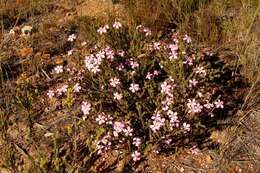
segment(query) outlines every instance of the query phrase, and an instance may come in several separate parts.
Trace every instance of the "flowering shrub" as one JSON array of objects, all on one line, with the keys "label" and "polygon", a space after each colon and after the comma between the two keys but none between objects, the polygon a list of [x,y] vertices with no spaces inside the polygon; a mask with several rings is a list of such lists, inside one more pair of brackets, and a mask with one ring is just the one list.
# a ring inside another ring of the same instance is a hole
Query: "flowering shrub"
[{"label": "flowering shrub", "polygon": [[[191,148],[194,154],[198,152],[196,136],[207,135],[209,129],[223,113],[229,98],[225,96],[225,85],[221,81],[223,73],[223,66],[214,62],[215,55],[210,52],[201,52],[193,45],[192,40],[187,34],[171,33],[165,36],[157,35],[148,28],[140,25],[135,28],[128,28],[117,21],[113,24],[102,26],[96,30],[100,37],[100,44],[95,46],[84,58],[78,68],[67,68],[60,66],[54,67],[54,76],[63,73],[69,78],[68,83],[55,90],[49,90],[47,94],[49,98],[58,97],[63,98],[65,103],[70,106],[77,103],[82,103],[79,107],[78,116],[82,116],[84,120],[93,121],[98,127],[94,149],[99,156],[111,149],[131,153],[133,161],[139,161],[151,146],[155,146],[155,152],[159,153],[165,149],[169,151],[176,151],[180,143]],[[69,36],[68,41],[73,42],[77,38],[74,34]]]}]

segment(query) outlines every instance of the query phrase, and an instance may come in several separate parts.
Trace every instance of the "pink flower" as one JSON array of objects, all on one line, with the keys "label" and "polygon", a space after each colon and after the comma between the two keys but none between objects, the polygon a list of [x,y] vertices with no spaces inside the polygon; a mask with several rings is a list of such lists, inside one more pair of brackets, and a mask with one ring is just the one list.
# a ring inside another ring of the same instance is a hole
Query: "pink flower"
[{"label": "pink flower", "polygon": [[119,101],[123,98],[123,94],[116,92],[112,95],[114,95],[114,99]]},{"label": "pink flower", "polygon": [[81,105],[81,111],[82,111],[84,115],[88,115],[90,112],[91,108],[91,104],[89,102],[85,101],[83,101]]},{"label": "pink flower", "polygon": [[105,52],[99,51],[101,52],[99,52],[95,55],[92,54],[88,56],[86,56],[84,61],[85,63],[85,65],[87,69],[95,74],[96,74],[96,73],[101,71],[100,66],[102,62],[102,58],[103,60],[105,56]]},{"label": "pink flower", "polygon": [[60,96],[65,93],[67,92],[68,87],[69,86],[65,84],[65,86],[64,84],[61,88],[57,89],[57,93],[59,97]]},{"label": "pink flower", "polygon": [[166,138],[165,143],[169,145],[172,141],[172,139],[170,138],[168,139],[167,140]]},{"label": "pink flower", "polygon": [[113,133],[115,137],[118,137],[120,132],[121,133],[123,132],[125,136],[132,136],[133,129],[128,125],[126,123],[117,121],[115,123],[114,121],[113,127],[113,131],[114,129]]},{"label": "pink flower", "polygon": [[122,27],[122,24],[119,22],[114,22],[113,27],[116,29],[118,29]]},{"label": "pink flower", "polygon": [[153,45],[152,45],[154,50],[156,51],[160,51],[161,48],[159,47],[161,46],[160,42],[154,42]]},{"label": "pink flower", "polygon": [[81,89],[81,87],[79,83],[76,83],[73,88],[74,92],[78,93]]},{"label": "pink flower", "polygon": [[144,28],[143,31],[145,34],[145,36],[151,36],[151,30],[148,28]]},{"label": "pink flower", "polygon": [[55,94],[53,90],[49,90],[47,94],[47,95],[49,98],[53,98]]},{"label": "pink flower", "polygon": [[110,26],[106,25],[102,27],[100,27],[97,31],[98,33],[102,35],[103,34],[108,32],[106,31],[110,28],[108,27]]},{"label": "pink flower", "polygon": [[153,75],[156,76],[160,74],[160,71],[156,70],[154,70]]},{"label": "pink flower", "polygon": [[206,75],[206,69],[205,71],[204,67],[197,67],[196,72],[196,74],[199,74],[203,76],[204,75]]},{"label": "pink flower", "polygon": [[113,87],[118,87],[116,86],[120,85],[120,80],[116,77],[112,78],[108,81],[110,81],[110,85]]},{"label": "pink flower", "polygon": [[161,102],[162,106],[162,109],[163,111],[167,111],[169,108],[172,103],[173,105],[173,98],[168,96]]},{"label": "pink flower", "polygon": [[117,70],[122,71],[124,69],[124,65],[122,63],[120,64],[116,67]]},{"label": "pink flower", "polygon": [[223,109],[224,107],[224,102],[219,100],[215,101],[214,103],[216,107],[216,108],[220,108]]},{"label": "pink flower", "polygon": [[132,136],[133,129],[128,125],[125,125],[125,129],[124,127],[123,131],[126,137],[127,136]]},{"label": "pink flower", "polygon": [[133,59],[130,59],[130,65],[132,68],[133,69],[137,68],[138,66],[139,68],[139,63],[134,61]]},{"label": "pink flower", "polygon": [[186,123],[183,123],[183,129],[186,131],[190,131],[191,129],[190,124]]},{"label": "pink flower", "polygon": [[122,57],[126,56],[125,55],[125,51],[123,50],[118,50],[117,54]]},{"label": "pink flower", "polygon": [[207,99],[207,103],[203,105],[205,108],[210,109],[214,107],[214,106],[211,102],[210,104],[208,100]]},{"label": "pink flower", "polygon": [[113,61],[114,57],[114,51],[110,48],[112,47],[107,46],[104,51],[105,51],[106,58],[111,62]]},{"label": "pink flower", "polygon": [[141,144],[141,139],[137,137],[136,137],[134,138],[133,139],[133,145],[136,145],[134,146],[139,147]]},{"label": "pink flower", "polygon": [[135,160],[135,162],[140,160],[141,158],[141,153],[138,151],[134,151],[131,155],[133,159],[134,162]]},{"label": "pink flower", "polygon": [[191,79],[193,80],[189,80],[189,85],[190,87],[195,86],[197,85],[198,81],[195,79]]},{"label": "pink flower", "polygon": [[185,33],[183,40],[187,43],[191,43],[191,37],[190,37],[186,34]]},{"label": "pink flower", "polygon": [[149,71],[146,76],[146,79],[150,80],[152,78],[153,74],[152,75]]},{"label": "pink flower", "polygon": [[115,123],[114,121],[113,130],[114,130],[113,133],[115,137],[118,137],[119,133],[121,133],[123,130],[125,126],[124,123],[117,121]]},{"label": "pink flower", "polygon": [[169,59],[171,60],[171,61],[175,59],[175,60],[178,59],[178,56],[177,52],[174,52],[170,53]]},{"label": "pink flower", "polygon": [[179,113],[175,112],[174,112],[170,110],[169,111],[168,109],[167,114],[170,119],[170,122],[171,128],[175,127],[179,127],[179,121],[177,115]]},{"label": "pink flower", "polygon": [[72,49],[67,52],[68,56],[72,55],[74,50]]},{"label": "pink flower", "polygon": [[167,47],[169,48],[171,52],[176,52],[179,48],[177,44],[169,44]]},{"label": "pink flower", "polygon": [[172,94],[173,86],[169,84],[165,81],[165,83],[164,81],[161,85],[161,93],[167,94],[167,95],[171,96]]},{"label": "pink flower", "polygon": [[188,64],[186,65],[192,66],[193,65],[193,61],[191,57],[186,56],[186,60],[182,63],[184,64]]},{"label": "pink flower", "polygon": [[151,128],[153,132],[155,132],[161,129],[165,124],[165,118],[161,118],[161,117],[160,113],[156,111],[154,115],[153,115],[151,119],[153,120],[152,125],[150,125],[150,129]]},{"label": "pink flower", "polygon": [[108,132],[108,134],[104,136],[101,140],[97,142],[97,149],[98,153],[97,151],[98,154],[103,154],[101,153],[109,149],[112,143],[111,142],[111,136]]},{"label": "pink flower", "polygon": [[55,73],[58,74],[63,72],[63,66],[61,65],[57,66],[54,68]]},{"label": "pink flower", "polygon": [[203,107],[199,104],[201,103],[196,102],[196,100],[194,99],[190,100],[189,98],[188,101],[187,106],[189,110],[188,112],[191,113],[200,113],[201,112]]},{"label": "pink flower", "polygon": [[81,46],[84,46],[88,43],[85,41],[81,43]]},{"label": "pink flower", "polygon": [[99,125],[101,125],[105,123],[106,123],[106,118],[104,114],[99,114],[97,118],[96,119],[96,123],[97,121]]},{"label": "pink flower", "polygon": [[72,42],[76,39],[76,35],[75,34],[71,34],[68,39],[68,41]]},{"label": "pink flower", "polygon": [[133,93],[134,93],[140,90],[139,84],[134,84],[133,82],[130,86],[129,90]]},{"label": "pink flower", "polygon": [[201,151],[197,148],[198,147],[194,145],[191,149],[191,153],[195,155],[196,155]]},{"label": "pink flower", "polygon": [[178,59],[178,53],[177,52],[179,48],[177,44],[168,44],[170,45],[166,45],[168,46],[166,47],[170,49],[169,56],[170,54],[169,58],[171,61],[175,59]]}]

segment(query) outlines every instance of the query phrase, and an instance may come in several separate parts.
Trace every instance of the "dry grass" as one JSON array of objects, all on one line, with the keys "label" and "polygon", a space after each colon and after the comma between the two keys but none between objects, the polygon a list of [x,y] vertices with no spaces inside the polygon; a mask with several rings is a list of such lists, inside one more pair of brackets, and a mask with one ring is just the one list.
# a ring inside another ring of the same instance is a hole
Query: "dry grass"
[{"label": "dry grass", "polygon": [[[67,33],[75,31],[90,43],[95,40],[96,25],[108,20],[119,19],[130,25],[145,24],[156,30],[162,29],[166,32],[171,29],[176,29],[184,33],[190,33],[194,40],[201,48],[210,49],[218,53],[220,57],[230,64],[236,64],[237,68],[250,83],[250,88],[240,97],[244,97],[244,102],[232,119],[223,122],[228,125],[232,123],[232,127],[226,128],[221,131],[216,131],[212,136],[212,141],[219,140],[219,150],[205,149],[201,155],[195,158],[184,152],[179,153],[175,156],[159,156],[149,155],[146,161],[142,163],[138,169],[142,172],[150,170],[154,172],[180,172],[183,167],[185,171],[202,172],[240,172],[259,172],[259,168],[260,122],[260,74],[259,17],[260,0],[226,0],[222,1],[214,0],[209,1],[189,0],[162,0],[158,1],[144,0],[122,0],[120,4],[114,5],[109,1],[104,2],[91,0],[81,1],[59,1],[51,0],[45,1],[35,0],[31,1],[27,0],[7,1],[1,0],[0,5],[0,15],[2,31],[0,49],[0,131],[1,135],[0,142],[0,172],[53,172],[54,168],[61,171],[65,164],[73,170],[83,165],[86,169],[91,167],[93,157],[81,156],[90,152],[81,151],[84,141],[91,131],[82,129],[80,134],[73,134],[70,141],[66,133],[73,128],[70,124],[73,120],[65,118],[61,111],[55,112],[51,114],[47,114],[44,109],[45,104],[43,95],[48,88],[61,81],[50,80],[47,73],[49,68],[56,64],[62,54],[66,53],[70,48],[65,42]],[[13,37],[5,36],[12,27],[20,27],[27,24],[35,26],[36,30],[32,37],[28,39],[17,36]],[[46,140],[42,139],[44,133],[54,130],[61,132],[57,137]],[[22,57],[20,53],[25,48],[32,50],[28,55]],[[61,160],[70,156],[78,156],[78,160],[68,161]],[[55,102],[50,104],[54,109],[60,105]],[[84,127],[92,127],[90,123]],[[77,155],[79,151],[84,154]],[[52,127],[47,125],[52,123]]]}]

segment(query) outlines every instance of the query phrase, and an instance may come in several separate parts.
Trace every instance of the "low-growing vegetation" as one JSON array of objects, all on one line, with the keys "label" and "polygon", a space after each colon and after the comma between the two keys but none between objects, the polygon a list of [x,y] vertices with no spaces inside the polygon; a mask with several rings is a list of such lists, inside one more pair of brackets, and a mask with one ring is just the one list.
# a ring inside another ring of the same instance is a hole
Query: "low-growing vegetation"
[{"label": "low-growing vegetation", "polygon": [[210,1],[184,0],[154,0],[84,1],[34,1],[18,0],[1,2],[0,69],[0,143],[1,149],[0,172],[104,172],[252,172],[258,172],[259,139],[259,46],[257,25],[259,21],[259,1],[226,0],[222,2],[215,0]]}]

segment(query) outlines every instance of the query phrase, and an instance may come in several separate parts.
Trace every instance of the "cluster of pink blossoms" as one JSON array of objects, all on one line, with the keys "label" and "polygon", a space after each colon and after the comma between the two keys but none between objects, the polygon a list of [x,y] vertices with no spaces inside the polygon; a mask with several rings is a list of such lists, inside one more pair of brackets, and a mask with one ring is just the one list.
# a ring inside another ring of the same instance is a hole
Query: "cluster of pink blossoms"
[{"label": "cluster of pink blossoms", "polygon": [[160,71],[156,70],[155,69],[152,73],[150,72],[147,73],[146,78],[147,79],[149,80],[153,78],[151,77],[155,77],[159,75],[160,73]]},{"label": "cluster of pink blossoms", "polygon": [[139,63],[133,60],[133,59],[132,57],[129,61],[131,68],[134,69],[138,67],[139,67]]},{"label": "cluster of pink blossoms", "polygon": [[96,118],[96,123],[97,121],[99,125],[105,124],[110,125],[114,124],[113,123],[113,119],[111,115],[107,115],[103,112],[97,115],[99,116]]},{"label": "cluster of pink blossoms", "polygon": [[162,110],[165,111],[169,110],[171,105],[173,104],[173,97],[171,96],[167,96],[162,100],[161,104],[162,106]]},{"label": "cluster of pink blossoms", "polygon": [[[127,123],[120,121],[113,121],[113,119],[110,115],[106,115],[103,111],[102,113],[98,114],[98,116],[96,119],[99,125],[105,125],[112,126],[112,131],[113,137],[110,132],[106,132],[108,133],[102,137],[97,143],[97,153],[100,154],[104,153],[106,150],[110,149],[112,143],[114,139],[119,139],[119,142],[125,142],[125,137],[129,137],[133,136],[133,130]],[[141,158],[141,154],[140,152],[136,150],[131,155],[133,159],[135,162],[140,160]],[[132,144],[136,147],[139,148],[142,143],[141,138],[137,137],[134,137],[133,140]]]},{"label": "cluster of pink blossoms", "polygon": [[104,50],[106,57],[106,59],[110,62],[112,62],[114,59],[115,54],[111,47],[107,46]]},{"label": "cluster of pink blossoms", "polygon": [[115,21],[113,25],[113,28],[118,29],[122,28],[122,24],[120,22],[116,21]]},{"label": "cluster of pink blossoms", "polygon": [[215,103],[215,108],[219,108],[223,109],[224,107],[224,102],[219,100],[215,101],[213,105],[212,103],[211,103],[207,100],[206,99],[206,103],[202,106],[199,102],[194,99],[188,99],[187,108],[188,106],[188,113],[198,113],[202,112],[203,107],[204,107],[208,110],[209,110],[214,107],[214,105]]},{"label": "cluster of pink blossoms", "polygon": [[133,145],[136,145],[134,146],[139,147],[140,146],[142,142],[141,143],[141,138],[135,137],[133,139]]},{"label": "cluster of pink blossoms", "polygon": [[178,48],[177,41],[175,44],[171,44],[167,45],[167,48],[170,50],[169,55],[169,59],[170,61],[178,59],[178,52],[179,46]]},{"label": "cluster of pink blossoms", "polygon": [[100,27],[97,31],[98,33],[102,35],[102,34],[107,33],[107,32],[109,28],[109,27],[110,26],[106,25],[102,27]]},{"label": "cluster of pink blossoms", "polygon": [[122,122],[117,121],[113,123],[113,134],[116,138],[117,136],[118,138],[119,134],[123,134],[125,136],[132,136],[133,129],[127,124],[128,123]]},{"label": "cluster of pink blossoms", "polygon": [[105,56],[104,52],[99,52],[99,53],[95,55],[91,54],[91,55],[85,57],[85,62],[84,60],[86,68],[91,72],[93,72],[95,74],[100,71],[100,66],[102,62],[102,59],[106,57]]},{"label": "cluster of pink blossoms", "polygon": [[[104,25],[104,26],[99,28],[97,31],[98,33],[102,35],[103,34],[107,33],[109,28],[109,25]],[[119,22],[117,21],[116,20],[112,26],[113,28],[118,29],[122,28],[122,24]]]},{"label": "cluster of pink blossoms", "polygon": [[164,117],[163,119],[161,115],[157,110],[151,118],[153,120],[151,125],[150,126],[151,130],[154,132],[156,132],[160,130],[165,124],[166,119]]},{"label": "cluster of pink blossoms", "polygon": [[95,54],[91,54],[87,56],[85,56],[85,60],[84,60],[86,68],[91,72],[93,72],[95,75],[96,73],[101,71],[100,66],[104,58],[105,60],[105,58],[110,62],[112,62],[114,58],[114,51],[109,47],[104,48],[106,49],[101,50]]},{"label": "cluster of pink blossoms", "polygon": [[148,36],[151,36],[152,33],[150,29],[141,25],[139,25],[136,27],[137,31],[138,31],[145,34],[146,38]]},{"label": "cluster of pink blossoms", "polygon": [[199,102],[198,102],[194,99],[190,100],[192,99],[188,99],[187,108],[188,106],[188,113],[200,113],[202,111],[203,107],[204,106],[201,106]]},{"label": "cluster of pink blossoms", "polygon": [[98,141],[96,145],[97,145],[97,154],[102,154],[102,153],[110,148],[112,143],[111,142],[112,137],[111,136],[109,132],[102,138],[102,139]]},{"label": "cluster of pink blossoms", "polygon": [[[58,97],[63,95],[67,93],[69,86],[66,84],[62,85],[59,89],[58,87],[56,90],[48,90],[47,95],[49,98],[54,98],[52,97],[56,96]],[[76,83],[72,88],[74,93],[76,93],[80,92],[81,88],[80,84],[78,83]]]},{"label": "cluster of pink blossoms", "polygon": [[[191,39],[187,34],[181,39],[177,40],[177,35],[173,35],[172,42],[168,44],[164,41],[153,41],[149,44],[153,54],[162,55],[157,57],[159,62],[160,67],[151,67],[152,70],[143,74],[138,74],[142,69],[143,61],[135,58],[131,53],[120,50],[114,50],[108,46],[100,50],[95,46],[96,52],[85,57],[84,63],[87,70],[95,74],[101,71],[102,63],[118,70],[114,73],[109,73],[105,74],[105,78],[110,77],[109,82],[109,90],[113,93],[112,97],[115,101],[115,106],[122,106],[128,98],[126,92],[137,93],[141,95],[140,89],[145,92],[146,86],[143,87],[143,81],[139,80],[140,76],[146,78],[142,80],[149,80],[156,82],[157,80],[150,80],[157,75],[159,81],[166,76],[163,75],[168,73],[168,78],[159,84],[159,92],[161,93],[159,97],[159,103],[156,102],[157,107],[152,116],[145,124],[151,123],[144,128],[151,129],[152,133],[160,134],[159,131],[164,130],[166,134],[162,138],[164,143],[170,145],[172,141],[171,134],[175,130],[181,130],[184,134],[190,132],[194,126],[192,120],[186,121],[186,115],[182,115],[185,110],[192,114],[207,113],[212,116],[215,108],[224,108],[224,102],[220,100],[216,100],[210,103],[211,97],[204,97],[205,92],[202,81],[199,77],[205,77],[207,73],[206,65],[202,63],[198,65],[197,63],[199,59],[195,59],[195,54],[191,53],[188,49],[181,52],[182,44],[179,44],[179,40],[185,42],[185,45],[190,45]],[[146,144],[146,136],[142,138],[134,136],[137,134],[140,136],[138,129],[131,124],[129,119],[123,120],[119,120],[106,113],[102,112],[97,114],[95,120],[98,125],[104,126],[107,131],[96,144],[97,153],[101,154],[105,151],[111,148],[119,142],[121,148],[127,145],[121,145],[131,142],[131,155],[134,162],[139,161],[142,156],[142,146]],[[188,101],[180,106],[179,99],[174,97],[174,93],[183,86],[177,86],[179,81],[177,76],[173,81],[167,70],[168,64],[176,64],[180,62],[180,67],[188,68],[187,72],[192,69],[192,73],[187,75],[188,76],[187,84],[190,88],[187,89],[183,99]],[[49,90],[47,94],[50,98],[63,95],[70,89],[70,85],[66,84],[56,90]],[[80,108],[85,117],[94,111],[92,104],[88,101],[82,101]],[[138,31],[146,36],[152,35],[151,29],[141,26],[136,27]],[[72,88],[74,93],[78,93],[82,89],[79,82],[80,78],[78,75],[76,83]],[[100,34],[104,34],[110,31],[110,26],[106,25],[96,30]],[[54,68],[55,74],[64,73],[64,68],[61,64]],[[124,86],[125,81],[121,74],[125,72],[128,80],[130,78],[130,86]],[[122,29],[122,24],[116,21],[111,27],[117,30]],[[76,34],[69,35],[68,41],[72,42],[76,40]],[[199,152],[195,145],[191,150],[194,155]],[[67,69],[68,74],[74,74],[76,69]],[[105,84],[101,86],[101,91],[107,90],[107,86]],[[73,55],[74,48],[68,51],[68,55]],[[154,90],[158,91],[157,84]],[[75,80],[74,77],[68,80]],[[86,45],[85,41],[82,46]],[[147,69],[150,69],[149,64]],[[86,73],[83,70],[82,74]],[[165,60],[163,56],[166,56]],[[125,94],[125,100],[123,99]],[[194,65],[194,67],[189,67]]]},{"label": "cluster of pink blossoms", "polygon": [[173,110],[169,110],[168,109],[167,114],[170,120],[170,125],[172,130],[174,127],[179,127],[179,123],[180,121],[178,119],[178,115],[177,117],[178,113],[176,112],[171,111]]}]

